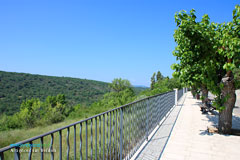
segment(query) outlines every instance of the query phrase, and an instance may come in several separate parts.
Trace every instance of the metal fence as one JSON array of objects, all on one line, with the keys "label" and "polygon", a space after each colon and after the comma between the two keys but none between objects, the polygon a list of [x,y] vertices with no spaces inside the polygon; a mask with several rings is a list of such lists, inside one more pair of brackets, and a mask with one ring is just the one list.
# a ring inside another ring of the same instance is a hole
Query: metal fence
[{"label": "metal fence", "polygon": [[[18,159],[16,160],[25,159],[75,159],[112,159],[116,160],[129,159],[133,156],[142,144],[167,113],[175,104],[175,91],[171,91],[169,92],[145,98],[120,107],[94,116],[44,134],[17,143],[4,148],[0,149],[0,160],[9,159]],[[177,96],[179,100],[183,94],[183,90],[178,90]]]}]

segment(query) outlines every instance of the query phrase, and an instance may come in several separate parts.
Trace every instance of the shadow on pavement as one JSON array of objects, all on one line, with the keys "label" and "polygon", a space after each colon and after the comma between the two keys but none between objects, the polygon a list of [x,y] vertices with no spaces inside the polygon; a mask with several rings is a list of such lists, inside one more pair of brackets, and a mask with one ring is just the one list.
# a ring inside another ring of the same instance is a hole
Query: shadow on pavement
[{"label": "shadow on pavement", "polygon": [[[235,135],[240,136],[240,117],[233,115],[232,118],[232,134],[230,135]],[[217,129],[218,125],[218,112],[216,111],[215,110],[213,114],[204,114],[207,118],[207,121],[211,123],[211,126],[216,127]],[[200,134],[201,135],[213,135],[213,133],[209,133],[208,130],[202,130]],[[206,121],[205,119],[201,119],[204,121]],[[227,136],[229,135],[224,135]]]}]

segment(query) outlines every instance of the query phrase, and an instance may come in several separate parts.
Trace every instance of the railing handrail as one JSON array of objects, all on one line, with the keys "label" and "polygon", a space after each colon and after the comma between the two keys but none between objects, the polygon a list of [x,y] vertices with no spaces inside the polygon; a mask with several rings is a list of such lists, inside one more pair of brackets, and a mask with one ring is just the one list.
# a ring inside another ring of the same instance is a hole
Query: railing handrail
[{"label": "railing handrail", "polygon": [[[35,140],[49,135],[65,129],[87,121],[103,115],[113,111],[118,110],[125,107],[130,106],[133,104],[146,100],[152,98],[162,95],[172,92],[174,92],[172,91],[174,90],[158,94],[151,96],[146,97],[139,100],[137,100],[127,104],[121,106],[101,113],[90,117],[76,122],[60,128],[50,131],[45,133],[28,139],[15,143],[13,144],[17,145],[20,145],[28,143]],[[13,148],[15,148],[15,146],[7,146],[5,147],[4,147],[0,149],[0,153],[3,152],[4,152]]]}]

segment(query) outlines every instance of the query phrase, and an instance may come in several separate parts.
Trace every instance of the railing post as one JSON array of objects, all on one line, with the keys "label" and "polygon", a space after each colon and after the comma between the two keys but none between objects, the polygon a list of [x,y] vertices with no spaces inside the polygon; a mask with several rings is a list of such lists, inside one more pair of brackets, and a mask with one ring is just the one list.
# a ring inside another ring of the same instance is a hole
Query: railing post
[{"label": "railing post", "polygon": [[19,153],[20,148],[18,147],[15,148],[14,160],[20,160],[20,151]]},{"label": "railing post", "polygon": [[122,153],[123,147],[123,108],[120,108],[120,160],[122,160],[122,155],[123,151]]},{"label": "railing post", "polygon": [[4,153],[2,152],[0,152],[0,160],[4,160]]},{"label": "railing post", "polygon": [[148,142],[148,135],[149,121],[149,99],[147,99],[146,102],[147,103],[146,108],[146,139]]},{"label": "railing post", "polygon": [[178,89],[174,89],[175,91],[175,105],[177,105],[178,97]]}]

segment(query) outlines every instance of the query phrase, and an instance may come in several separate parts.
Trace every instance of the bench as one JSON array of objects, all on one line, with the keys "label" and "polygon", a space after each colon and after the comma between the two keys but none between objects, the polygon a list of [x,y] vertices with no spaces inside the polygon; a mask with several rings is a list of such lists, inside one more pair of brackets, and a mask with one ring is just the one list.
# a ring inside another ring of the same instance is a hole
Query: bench
[{"label": "bench", "polygon": [[208,113],[206,112],[211,112],[211,113],[215,110],[217,109],[212,105],[212,101],[213,100],[209,99],[204,103],[206,104],[201,104],[200,107],[203,114]]}]

